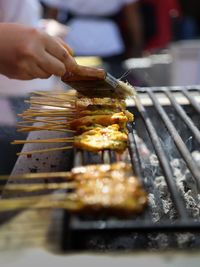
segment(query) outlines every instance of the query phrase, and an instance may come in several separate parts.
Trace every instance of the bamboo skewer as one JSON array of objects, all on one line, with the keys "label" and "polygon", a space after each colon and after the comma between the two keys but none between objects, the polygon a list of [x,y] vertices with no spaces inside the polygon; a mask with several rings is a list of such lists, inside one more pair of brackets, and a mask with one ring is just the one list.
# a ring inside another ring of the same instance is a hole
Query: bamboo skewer
[{"label": "bamboo skewer", "polygon": [[62,120],[64,121],[62,122],[48,120],[36,119],[28,119],[23,121],[22,121],[18,123],[18,125],[22,125],[26,123],[36,123],[38,122],[45,123],[49,122],[47,123],[58,125],[62,124],[66,124],[66,120],[65,122],[63,118]]},{"label": "bamboo skewer", "polygon": [[71,189],[75,189],[77,185],[77,183],[73,182],[67,182],[63,183],[58,183],[40,184],[8,184],[5,186],[0,186],[1,191],[3,188],[5,191],[24,192],[30,193],[31,192],[37,192],[45,190],[50,190]]},{"label": "bamboo skewer", "polygon": [[0,202],[0,212],[11,211],[9,210],[25,209],[29,208],[30,209],[46,209],[63,208],[68,210],[75,211],[79,209],[82,205],[79,201],[75,200],[74,202],[73,197],[77,195],[73,194],[70,194],[70,196],[67,196],[65,192],[65,194],[59,193],[61,194],[53,194],[45,196],[28,197],[9,199],[1,199]]},{"label": "bamboo skewer", "polygon": [[[38,116],[36,117],[43,117],[44,115],[48,117],[52,116],[55,117],[62,117],[60,116],[65,117],[68,113],[67,114],[66,110],[58,111],[59,110],[54,111],[56,110],[52,111],[54,110],[49,111],[51,110],[46,111],[46,110],[44,111],[36,111],[38,112],[31,111],[27,111],[21,114],[18,114],[19,117],[24,117],[29,116],[34,117]],[[70,110],[71,112],[71,109]]]},{"label": "bamboo skewer", "polygon": [[63,123],[57,124],[45,123],[47,124],[39,125],[19,125],[17,126],[18,130],[20,128],[24,128],[22,129],[27,128],[33,129],[32,128],[34,129],[39,127],[40,128],[44,127],[44,128],[48,127],[47,128],[51,127],[53,129],[59,129],[68,127],[70,125],[67,123]]},{"label": "bamboo skewer", "polygon": [[65,150],[69,150],[73,148],[73,146],[64,146],[66,147],[52,148],[38,150],[34,150],[27,152],[21,152],[17,153],[18,156],[23,155],[29,155],[38,153],[53,152]]},{"label": "bamboo skewer", "polygon": [[35,97],[40,96],[44,98],[45,97],[49,97],[55,99],[55,98],[59,100],[65,101],[67,96],[67,100],[69,97],[74,98],[76,97],[76,94],[72,95],[71,93],[66,94],[66,92],[63,92],[59,93],[59,92],[47,94],[46,92],[38,92],[36,91],[32,97]]},{"label": "bamboo skewer", "polygon": [[[71,179],[71,173],[69,172],[44,172],[42,173],[29,173],[16,175],[12,175],[12,180],[25,179],[43,179],[60,178]],[[0,178],[0,180],[7,180],[10,176],[1,175]]]},{"label": "bamboo skewer", "polygon": [[74,130],[66,129],[57,129],[50,127],[37,127],[33,128],[29,127],[25,127],[27,128],[18,129],[18,132],[25,132],[36,131],[45,130],[52,131],[67,132],[74,133]]},{"label": "bamboo skewer", "polygon": [[74,141],[74,137],[68,137],[66,138],[59,138],[45,139],[41,140],[43,139],[37,140],[15,140],[12,142],[10,143],[14,145],[20,144],[33,143],[65,143],[72,142]]},{"label": "bamboo skewer", "polygon": [[53,103],[49,102],[40,102],[42,103],[38,102],[34,101],[35,102],[31,101],[28,100],[24,102],[29,103],[31,103],[31,105],[42,106],[50,106],[64,108],[67,106],[65,105],[72,103],[71,101],[68,102],[67,100],[66,103],[62,105],[61,104],[59,105],[52,102]]}]

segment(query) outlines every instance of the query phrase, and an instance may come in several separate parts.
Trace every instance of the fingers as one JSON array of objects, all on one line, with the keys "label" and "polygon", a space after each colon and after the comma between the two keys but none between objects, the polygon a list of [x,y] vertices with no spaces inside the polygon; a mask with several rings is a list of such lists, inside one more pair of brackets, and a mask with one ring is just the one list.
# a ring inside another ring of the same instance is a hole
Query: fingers
[{"label": "fingers", "polygon": [[65,48],[58,42],[56,38],[52,38],[52,37],[46,34],[45,35],[45,39],[46,43],[45,48],[46,52],[47,52],[58,59],[63,62],[65,59],[67,55],[67,52]]},{"label": "fingers", "polygon": [[50,74],[50,75],[54,74],[52,75],[60,76],[60,77],[64,75],[66,71],[66,68],[64,64],[59,60],[57,58],[46,52],[44,52],[43,56],[39,60],[38,66],[45,72]]},{"label": "fingers", "polygon": [[75,55],[74,54],[74,52],[72,48],[65,42],[60,38],[58,37],[56,37],[57,41],[68,51],[71,56]]},{"label": "fingers", "polygon": [[[42,79],[46,79],[50,77],[51,75],[51,74],[45,71],[38,65],[32,64],[31,66],[30,64],[26,66],[26,69],[25,67],[22,75],[20,71],[20,79],[23,80],[30,80],[38,78]],[[19,78],[17,75],[15,78]]]},{"label": "fingers", "polygon": [[[65,61],[68,56],[69,58],[70,53],[72,53],[72,49],[67,45],[65,45],[65,43],[60,40],[62,39],[57,38],[53,38],[50,36],[46,34],[45,36],[46,40],[46,43],[45,50],[50,54],[58,59],[63,62]],[[68,51],[69,48],[69,53]]]},{"label": "fingers", "polygon": [[46,71],[45,71],[38,65],[36,65],[32,67],[31,71],[33,78],[47,79],[48,78],[52,75]]},{"label": "fingers", "polygon": [[82,66],[78,65],[73,57],[72,58],[73,51],[65,42],[58,38],[53,38],[47,35],[46,36],[46,44],[45,51],[46,49],[45,61],[49,61],[48,70],[44,69],[45,65],[44,62],[40,64],[40,67],[45,71],[49,71],[49,73],[59,76],[63,76],[64,75],[63,79],[66,80],[90,80],[99,79],[101,80],[105,78],[105,71],[101,69],[94,68]]},{"label": "fingers", "polygon": [[[59,39],[59,41],[58,42],[58,38],[53,38],[49,36],[47,36],[47,41],[45,49],[47,53],[48,53],[55,58],[63,63],[64,63],[65,67],[67,71],[75,71],[77,67],[77,64],[75,60],[70,54],[70,53],[72,54],[73,52],[71,48],[69,46]],[[60,71],[58,71],[60,77]],[[62,74],[63,75],[64,75],[63,71]]]}]

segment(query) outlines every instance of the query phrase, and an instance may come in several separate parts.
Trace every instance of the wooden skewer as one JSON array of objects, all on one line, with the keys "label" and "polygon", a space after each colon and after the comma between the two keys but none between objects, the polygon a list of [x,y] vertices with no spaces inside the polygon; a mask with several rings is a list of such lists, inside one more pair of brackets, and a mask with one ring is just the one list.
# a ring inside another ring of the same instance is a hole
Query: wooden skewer
[{"label": "wooden skewer", "polygon": [[66,129],[57,129],[50,127],[44,127],[46,128],[42,127],[37,127],[33,129],[34,128],[27,127],[26,128],[18,129],[18,132],[25,132],[38,131],[45,130],[52,131],[65,132],[74,133],[74,130]]},{"label": "wooden skewer", "polygon": [[48,112],[37,113],[33,113],[29,112],[30,113],[18,114],[19,117],[26,118],[41,117],[46,117],[44,118],[49,117],[49,118],[52,117],[62,117],[64,119],[67,117],[65,116],[69,114],[65,112],[66,113],[61,112],[63,113],[59,112],[60,113],[56,112],[52,113]]},{"label": "wooden skewer", "polygon": [[45,120],[49,122],[55,122],[56,119],[56,122],[61,123],[57,121],[61,121],[66,122],[66,121],[65,117],[58,117],[58,116],[53,119],[55,120],[52,120],[52,117],[45,117]]},{"label": "wooden skewer", "polygon": [[38,150],[34,150],[27,152],[21,152],[17,153],[18,156],[23,155],[27,155],[39,153],[54,152],[59,151],[72,149],[74,147],[72,146],[66,146],[64,147],[54,148],[44,149]]},{"label": "wooden skewer", "polygon": [[42,127],[44,126],[36,127],[27,126],[23,127],[17,127],[19,132],[24,132],[39,131],[43,130],[46,131],[44,130],[53,131],[59,131],[66,132],[70,132],[70,130],[66,129],[64,128],[66,127],[60,127],[56,128],[51,126],[45,127],[46,126]]},{"label": "wooden skewer", "polygon": [[56,111],[54,110],[61,111],[70,110],[72,107],[72,109],[76,109],[77,108],[73,105],[67,105],[64,107],[59,107],[51,106],[53,107],[49,106],[48,108],[48,105],[43,105],[42,107],[37,105],[32,105],[26,110],[29,111],[27,110],[36,111]]},{"label": "wooden skewer", "polygon": [[74,103],[74,100],[70,101],[66,101],[66,103],[62,105],[54,102],[55,103],[51,102],[53,103],[49,102],[42,102],[30,101],[28,100],[24,102],[29,103],[32,105],[41,106],[47,106],[54,107],[65,108],[67,104],[73,103],[71,102],[73,101]]},{"label": "wooden skewer", "polygon": [[40,122],[45,123],[49,122],[48,123],[57,125],[64,124],[66,123],[66,119],[64,122],[64,118],[63,120],[62,118],[63,122],[61,121],[52,121],[52,119],[50,120],[46,119],[48,120],[32,119],[26,119],[26,120],[18,122],[18,125],[22,125],[26,123],[33,123]]},{"label": "wooden skewer", "polygon": [[44,115],[52,115],[56,114],[57,116],[61,115],[63,116],[67,114],[73,110],[73,111],[75,110],[70,108],[67,108],[63,109],[59,109],[61,110],[55,109],[56,110],[45,109],[41,110],[31,109],[27,110],[20,115],[21,116],[32,115],[37,116],[42,115],[46,114]]},{"label": "wooden skewer", "polygon": [[40,128],[47,128],[45,127],[49,128],[50,127],[54,129],[60,129],[64,128],[69,127],[69,123],[61,123],[57,124],[45,123],[47,124],[39,125],[34,125],[36,124],[32,125],[17,125],[17,127],[18,129],[23,128],[31,128],[29,129],[33,128],[34,129],[39,127]]},{"label": "wooden skewer", "polygon": [[55,96],[51,95],[53,96],[33,96],[29,99],[32,100],[46,101],[47,100],[52,101],[52,100],[57,102],[61,102],[63,103],[69,101],[67,100],[76,101],[76,96],[61,96],[53,95]]},{"label": "wooden skewer", "polygon": [[73,108],[74,106],[71,101],[61,102],[57,102],[53,101],[51,102],[46,100],[46,101],[39,102],[35,101],[32,101],[32,100],[28,102],[28,101],[27,99],[27,103],[29,103],[32,109],[32,107],[37,108],[43,108],[43,107],[47,109],[49,106],[52,110],[52,107],[59,108],[67,108],[72,106]]},{"label": "wooden skewer", "polygon": [[64,96],[63,94],[59,94],[55,93],[56,94],[40,95],[33,95],[29,98],[34,99],[49,99],[53,100],[51,99],[55,100],[56,98],[56,101],[61,101],[63,102],[70,98],[72,99],[76,99],[76,96],[74,95],[69,95],[69,94]]},{"label": "wooden skewer", "polygon": [[30,115],[36,116],[40,117],[40,115],[48,114],[46,115],[51,114],[49,115],[56,114],[58,118],[60,116],[62,116],[63,117],[67,115],[74,115],[75,111],[70,109],[71,110],[65,110],[64,113],[56,110],[57,111],[42,110],[43,111],[35,110],[28,110],[23,113],[24,114],[19,114],[20,117]]},{"label": "wooden skewer", "polygon": [[33,143],[65,143],[72,142],[74,141],[74,137],[70,137],[66,138],[56,138],[40,140],[15,140],[12,142],[10,143],[14,145],[20,144]]},{"label": "wooden skewer", "polygon": [[34,95],[37,97],[39,95],[43,97],[49,97],[56,98],[60,100],[65,100],[67,96],[68,97],[74,98],[76,97],[75,93],[74,95],[70,93],[66,93],[62,92],[62,93],[57,92],[55,93],[47,94],[44,92],[34,92]]},{"label": "wooden skewer", "polygon": [[77,110],[71,106],[67,107],[58,109],[56,107],[55,109],[51,108],[52,109],[48,108],[42,108],[42,109],[38,107],[32,107],[24,111],[22,114],[30,113],[30,112],[34,113],[32,112],[41,113],[56,113],[54,112],[60,113],[64,113],[68,112],[72,110]]},{"label": "wooden skewer", "polygon": [[5,186],[0,186],[1,191],[2,189],[6,191],[25,192],[36,192],[46,190],[52,190],[69,189],[75,189],[77,185],[77,183],[73,182],[67,182],[63,183],[58,183],[40,184],[8,184]]},{"label": "wooden skewer", "polygon": [[73,211],[78,210],[82,206],[81,202],[75,200],[75,201],[71,200],[69,196],[64,195],[60,193],[61,194],[53,195],[42,196],[32,197],[27,197],[11,199],[1,199],[0,202],[0,212],[3,212],[13,210],[30,208],[31,209],[45,209],[62,208]]},{"label": "wooden skewer", "polygon": [[10,177],[12,177],[12,180],[25,179],[25,180],[28,179],[45,179],[58,178],[71,179],[71,173],[69,172],[45,172],[41,173],[30,173],[15,175],[9,176],[5,175],[1,175],[0,178],[0,180],[6,180]]},{"label": "wooden skewer", "polygon": [[32,96],[31,98],[30,96],[30,101],[36,101],[34,100],[38,101],[36,100],[43,101],[49,101],[51,102],[52,100],[57,102],[66,103],[68,100],[73,101],[71,100],[75,101],[76,99],[76,97],[70,97],[68,96],[63,99],[64,98],[60,98],[55,96],[42,96],[44,97],[38,96]]}]

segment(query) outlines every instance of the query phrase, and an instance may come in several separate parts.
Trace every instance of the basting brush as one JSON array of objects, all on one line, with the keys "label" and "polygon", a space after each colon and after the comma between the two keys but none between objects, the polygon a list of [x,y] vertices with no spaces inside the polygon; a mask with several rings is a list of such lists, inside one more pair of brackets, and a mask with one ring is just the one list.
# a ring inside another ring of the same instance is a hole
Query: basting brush
[{"label": "basting brush", "polygon": [[133,98],[136,92],[134,87],[128,83],[126,83],[116,78],[102,69],[95,69],[93,68],[80,66],[80,69],[77,74],[71,73],[67,73],[62,77],[62,81],[68,85],[82,94],[89,97],[103,97],[124,98],[122,99],[129,98]]}]

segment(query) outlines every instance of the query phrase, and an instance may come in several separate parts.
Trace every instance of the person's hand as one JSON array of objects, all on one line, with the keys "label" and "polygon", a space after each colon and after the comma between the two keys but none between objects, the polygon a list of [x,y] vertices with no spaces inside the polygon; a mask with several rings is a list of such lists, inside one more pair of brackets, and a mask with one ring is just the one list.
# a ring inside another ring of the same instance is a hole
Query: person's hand
[{"label": "person's hand", "polygon": [[77,63],[71,55],[72,52],[70,48],[62,41],[60,39],[54,38],[43,32],[36,29],[23,26],[18,24],[10,23],[0,23],[0,73],[5,75],[10,78],[25,80],[28,80],[36,78],[47,78],[54,74],[54,75],[58,76],[62,76],[67,72],[72,72],[77,69]]}]

